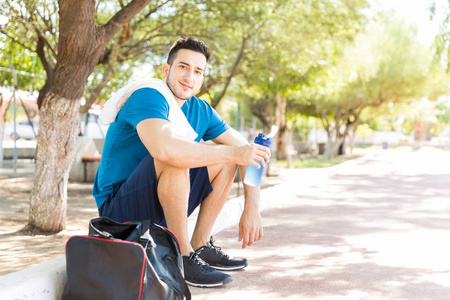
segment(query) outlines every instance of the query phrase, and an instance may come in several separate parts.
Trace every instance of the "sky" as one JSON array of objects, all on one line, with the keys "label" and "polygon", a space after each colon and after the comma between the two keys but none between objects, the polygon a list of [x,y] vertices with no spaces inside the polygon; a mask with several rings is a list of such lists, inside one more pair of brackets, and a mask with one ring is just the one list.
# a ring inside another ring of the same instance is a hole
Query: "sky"
[{"label": "sky", "polygon": [[371,4],[379,7],[384,10],[394,10],[396,15],[401,18],[405,19],[406,22],[417,25],[418,33],[418,39],[422,42],[428,45],[431,45],[439,29],[439,22],[442,17],[442,9],[438,9],[448,1],[444,0],[436,0],[437,6],[436,18],[430,21],[430,11],[429,13],[430,0],[372,0]]}]

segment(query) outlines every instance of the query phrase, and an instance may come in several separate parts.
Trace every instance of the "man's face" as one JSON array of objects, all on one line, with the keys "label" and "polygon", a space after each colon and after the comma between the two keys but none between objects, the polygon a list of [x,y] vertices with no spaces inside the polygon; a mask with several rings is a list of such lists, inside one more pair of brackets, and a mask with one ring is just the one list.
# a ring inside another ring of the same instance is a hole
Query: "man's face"
[{"label": "man's face", "polygon": [[185,49],[181,49],[177,53],[175,58],[171,66],[166,63],[163,67],[163,73],[166,78],[166,83],[174,95],[175,98],[180,106],[184,103],[184,101],[190,98],[196,94],[200,88],[203,82],[203,75],[207,65],[206,58],[203,54],[195,51]]}]

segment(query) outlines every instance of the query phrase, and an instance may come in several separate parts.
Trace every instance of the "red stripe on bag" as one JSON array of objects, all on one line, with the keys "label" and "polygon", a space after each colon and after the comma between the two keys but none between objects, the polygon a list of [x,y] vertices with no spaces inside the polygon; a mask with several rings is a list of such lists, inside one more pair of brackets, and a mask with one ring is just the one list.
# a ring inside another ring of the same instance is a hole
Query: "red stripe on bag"
[{"label": "red stripe on bag", "polygon": [[180,246],[180,244],[178,239],[176,235],[169,229],[163,226],[159,225],[156,225],[164,229],[170,233],[176,240],[178,244],[179,248]]}]

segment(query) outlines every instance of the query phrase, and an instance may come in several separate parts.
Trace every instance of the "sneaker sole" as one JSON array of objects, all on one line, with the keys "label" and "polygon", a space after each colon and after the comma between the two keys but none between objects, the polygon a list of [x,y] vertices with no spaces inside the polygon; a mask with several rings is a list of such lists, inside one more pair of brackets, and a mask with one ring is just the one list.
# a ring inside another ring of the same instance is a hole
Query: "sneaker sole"
[{"label": "sneaker sole", "polygon": [[196,287],[206,288],[210,288],[219,287],[225,285],[233,281],[231,277],[226,279],[222,282],[216,283],[201,283],[193,282],[186,280],[185,281],[187,284]]},{"label": "sneaker sole", "polygon": [[217,270],[224,271],[231,271],[243,269],[249,265],[247,263],[246,265],[234,266],[229,266],[213,265],[209,265],[212,267]]}]

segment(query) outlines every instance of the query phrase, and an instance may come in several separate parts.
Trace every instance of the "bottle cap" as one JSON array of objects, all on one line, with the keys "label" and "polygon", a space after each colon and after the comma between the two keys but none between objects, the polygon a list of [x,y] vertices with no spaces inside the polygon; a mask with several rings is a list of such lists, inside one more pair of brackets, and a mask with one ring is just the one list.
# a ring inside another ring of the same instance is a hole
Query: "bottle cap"
[{"label": "bottle cap", "polygon": [[258,144],[263,145],[267,147],[269,147],[271,144],[271,140],[264,137],[266,136],[262,133],[259,133],[257,137],[255,139],[255,143]]}]

